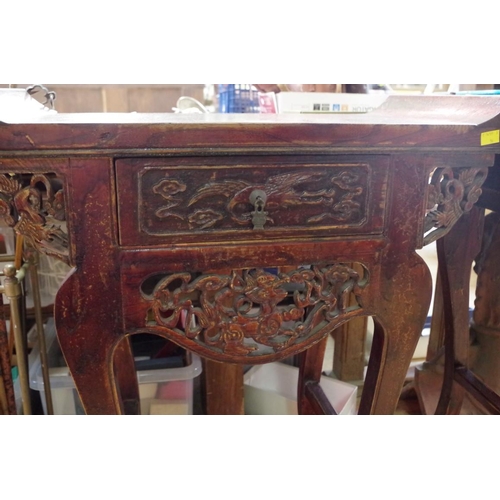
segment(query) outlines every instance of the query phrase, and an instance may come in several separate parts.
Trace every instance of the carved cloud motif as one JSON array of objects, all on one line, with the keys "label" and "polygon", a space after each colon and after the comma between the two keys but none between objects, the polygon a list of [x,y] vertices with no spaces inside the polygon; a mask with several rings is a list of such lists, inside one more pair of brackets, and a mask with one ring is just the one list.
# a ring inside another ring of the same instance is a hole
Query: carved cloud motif
[{"label": "carved cloud motif", "polygon": [[[314,211],[303,218],[302,224],[317,224],[327,220],[340,223],[359,222],[363,216],[361,202],[362,196],[366,191],[366,178],[361,179],[359,169],[339,170],[335,175],[331,174],[332,170],[324,169],[290,172],[271,176],[263,183],[251,183],[245,180],[229,179],[205,183],[193,192],[189,197],[181,196],[187,189],[187,185],[179,178],[165,178],[155,184],[152,189],[153,193],[161,196],[165,202],[154,212],[157,218],[163,219],[174,217],[185,222],[189,229],[203,230],[216,227],[228,219],[241,226],[251,227],[251,221],[254,208],[250,202],[252,191],[261,190],[267,195],[266,206],[268,224],[275,224],[272,215],[285,210],[309,207]],[[226,200],[224,204],[214,205],[214,200]],[[185,208],[180,207],[185,203]]]}]

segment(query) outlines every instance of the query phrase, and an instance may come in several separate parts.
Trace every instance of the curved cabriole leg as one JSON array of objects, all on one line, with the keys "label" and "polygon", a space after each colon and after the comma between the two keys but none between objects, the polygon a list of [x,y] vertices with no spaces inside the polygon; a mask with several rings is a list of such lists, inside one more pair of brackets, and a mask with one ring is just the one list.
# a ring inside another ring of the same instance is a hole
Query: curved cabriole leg
[{"label": "curved cabriole leg", "polygon": [[126,337],[119,342],[114,352],[113,361],[115,375],[119,397],[123,405],[124,413],[128,415],[136,415],[140,414],[140,400],[138,382],[135,367],[131,344],[130,337]]},{"label": "curved cabriole leg", "polygon": [[423,260],[416,254],[412,254],[405,259],[398,255],[396,259],[388,259],[382,269],[380,293],[374,298],[370,308],[374,311],[375,328],[371,353],[358,414],[394,414],[409,366],[424,325],[429,308],[432,290],[432,282],[429,270]]},{"label": "curved cabriole leg", "polygon": [[113,352],[122,333],[117,318],[120,310],[114,308],[113,300],[106,301],[89,291],[92,287],[92,280],[81,272],[73,272],[66,280],[58,291],[55,302],[55,319],[57,334],[62,351],[72,375],[84,409],[87,414],[124,414],[115,385],[113,370]]}]

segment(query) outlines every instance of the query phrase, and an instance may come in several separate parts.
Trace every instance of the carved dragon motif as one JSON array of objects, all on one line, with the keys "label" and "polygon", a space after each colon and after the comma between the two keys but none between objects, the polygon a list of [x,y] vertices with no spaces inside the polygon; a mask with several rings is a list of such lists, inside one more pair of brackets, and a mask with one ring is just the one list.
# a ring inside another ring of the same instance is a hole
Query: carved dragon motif
[{"label": "carved dragon motif", "polygon": [[[229,275],[203,274],[195,278],[189,273],[179,273],[166,276],[156,286],[148,298],[151,302],[152,321],[147,322],[147,326],[159,326],[168,328],[181,343],[183,337],[223,354],[252,357],[276,353],[296,344],[306,345],[311,337],[326,328],[332,328],[341,321],[363,313],[361,295],[368,282],[368,272],[364,266],[362,276],[348,264],[337,264],[300,269],[287,273],[272,274],[261,269],[234,271]],[[184,331],[178,328],[182,322]]]}]

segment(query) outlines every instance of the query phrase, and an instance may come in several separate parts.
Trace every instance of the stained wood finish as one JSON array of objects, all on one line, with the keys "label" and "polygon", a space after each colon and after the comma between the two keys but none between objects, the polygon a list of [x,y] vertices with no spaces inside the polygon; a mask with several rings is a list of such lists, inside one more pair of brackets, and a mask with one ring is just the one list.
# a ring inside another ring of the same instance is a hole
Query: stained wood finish
[{"label": "stained wood finish", "polygon": [[202,375],[204,388],[203,395],[205,411],[209,415],[244,415],[244,406],[243,365],[216,362],[209,359],[204,359]]},{"label": "stained wood finish", "polygon": [[[333,330],[353,318],[374,316],[375,335],[359,413],[393,414],[428,308],[431,292],[430,272],[414,251],[430,239],[449,233],[472,210],[487,172],[500,149],[496,143],[481,147],[481,133],[500,129],[500,99],[496,97],[390,97],[382,107],[369,115],[301,116],[179,116],[161,114],[57,115],[34,119],[32,123],[0,124],[0,179],[1,215],[16,231],[38,244],[38,250],[65,258],[74,269],[56,295],[55,316],[59,340],[87,414],[124,413],[124,404],[116,388],[113,358],[120,341],[126,336],[142,332],[159,334],[210,360],[236,365],[266,363],[304,352],[298,394],[302,413],[329,411],[317,384],[324,340]],[[179,328],[177,318],[188,322]],[[122,361],[128,353],[117,351]]]},{"label": "stained wood finish", "polygon": [[139,402],[139,390],[137,377],[135,371],[135,365],[130,341],[130,337],[124,337],[118,344],[114,352],[114,358],[113,360],[118,393],[123,406],[123,413],[130,415],[136,415],[141,414]]},{"label": "stained wood finish", "polygon": [[[337,328],[332,334],[335,342],[333,365],[333,371],[338,378],[343,381],[356,381],[363,380],[365,363],[365,345],[367,334],[368,317],[359,317],[351,320],[347,323]],[[353,264],[355,269],[356,264]]]},{"label": "stained wood finish", "polygon": [[[383,231],[387,191],[388,159],[383,156],[359,156],[355,163],[346,157],[300,156],[281,155],[263,158],[241,157],[219,158],[131,159],[116,161],[118,192],[120,238],[122,245],[163,245],[170,242],[177,243],[231,242],[237,240],[258,240],[283,239],[328,235],[334,230],[338,234],[379,234]],[[252,192],[265,191],[263,232],[254,230]]]},{"label": "stained wood finish", "polygon": [[[485,220],[481,251],[476,258],[475,270],[477,275],[476,297],[471,332],[477,352],[471,369],[472,373],[463,366],[458,370],[455,379],[469,391],[474,397],[473,401],[476,405],[475,411],[482,413],[488,412],[498,414],[500,410],[500,372],[498,360],[500,351],[500,290],[498,286],[500,269],[500,214],[495,212],[486,216]],[[500,191],[496,191],[498,197]]]},{"label": "stained wood finish", "polygon": [[297,402],[299,414],[334,414],[335,412],[331,406],[324,400],[326,399],[319,385],[321,376],[322,364],[327,343],[327,337],[300,354],[298,393]]},{"label": "stained wood finish", "polygon": [[365,346],[367,335],[368,318],[363,317],[353,319],[348,323],[341,326],[333,332],[334,344],[333,372],[339,380],[346,381],[358,381],[363,380],[365,364]]}]

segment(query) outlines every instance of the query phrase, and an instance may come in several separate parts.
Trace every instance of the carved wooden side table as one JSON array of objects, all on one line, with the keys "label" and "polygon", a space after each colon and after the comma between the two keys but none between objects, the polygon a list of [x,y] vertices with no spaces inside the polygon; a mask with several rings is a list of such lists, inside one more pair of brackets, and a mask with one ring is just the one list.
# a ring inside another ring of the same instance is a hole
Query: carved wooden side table
[{"label": "carved wooden side table", "polygon": [[[454,226],[438,243],[439,270],[427,361],[416,369],[415,387],[423,414],[491,413],[500,415],[500,374],[498,366],[500,352],[499,331],[500,291],[498,287],[500,261],[498,252],[500,241],[500,155],[497,154],[495,162],[482,188],[482,193],[476,205],[467,216],[460,219]],[[478,274],[472,324],[469,320],[469,289],[470,271],[474,261],[474,270]],[[483,219],[484,209],[493,211]],[[469,359],[470,352],[474,352],[473,360]],[[495,141],[500,131],[496,130]],[[472,347],[470,339],[475,339]]]},{"label": "carved wooden side table", "polygon": [[[498,142],[481,145],[486,133],[500,129],[500,99],[493,97],[390,97],[378,111],[365,115],[285,116],[212,115],[53,115],[28,123],[0,124],[0,212],[5,221],[40,251],[66,261],[74,268],[56,296],[55,317],[59,340],[87,414],[119,414],[138,400],[132,358],[123,337],[143,332],[161,335],[208,359],[231,364],[266,363],[301,353],[298,399],[300,413],[329,413],[333,410],[322,393],[319,382],[326,336],[335,328],[356,317],[373,316],[375,324],[374,340],[359,412],[363,414],[393,414],[431,299],[431,278],[427,267],[414,250],[448,232],[464,213],[471,211],[498,150]],[[296,268],[282,273],[274,271],[283,266]]]}]

